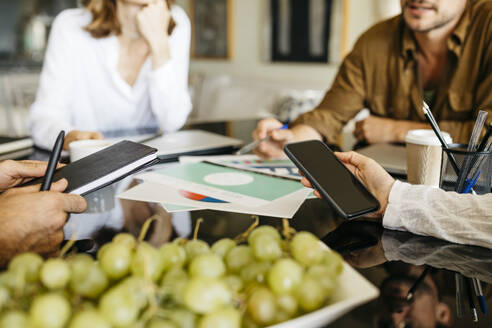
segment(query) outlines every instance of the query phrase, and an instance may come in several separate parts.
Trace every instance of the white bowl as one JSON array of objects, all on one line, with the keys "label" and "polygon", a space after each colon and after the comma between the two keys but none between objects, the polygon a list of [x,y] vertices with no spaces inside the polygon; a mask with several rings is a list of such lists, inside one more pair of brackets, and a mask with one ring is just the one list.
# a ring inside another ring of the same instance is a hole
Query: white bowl
[{"label": "white bowl", "polygon": [[320,309],[307,314],[285,322],[268,327],[270,328],[312,328],[323,327],[339,318],[353,309],[358,306],[366,303],[378,297],[380,291],[371,283],[344,261],[342,274],[337,278],[338,285],[335,290],[335,292],[331,299],[332,303]]}]

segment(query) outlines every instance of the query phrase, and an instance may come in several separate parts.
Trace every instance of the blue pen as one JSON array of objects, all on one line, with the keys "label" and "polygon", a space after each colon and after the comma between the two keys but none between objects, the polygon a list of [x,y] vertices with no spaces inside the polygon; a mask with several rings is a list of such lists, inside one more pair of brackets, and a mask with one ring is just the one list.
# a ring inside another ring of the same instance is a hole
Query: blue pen
[{"label": "blue pen", "polygon": [[[270,135],[264,138],[250,143],[244,146],[235,153],[235,155],[242,155],[250,152],[258,146],[261,142],[271,140],[271,136]],[[283,130],[288,129],[288,124],[282,124],[284,125],[277,130]]]}]

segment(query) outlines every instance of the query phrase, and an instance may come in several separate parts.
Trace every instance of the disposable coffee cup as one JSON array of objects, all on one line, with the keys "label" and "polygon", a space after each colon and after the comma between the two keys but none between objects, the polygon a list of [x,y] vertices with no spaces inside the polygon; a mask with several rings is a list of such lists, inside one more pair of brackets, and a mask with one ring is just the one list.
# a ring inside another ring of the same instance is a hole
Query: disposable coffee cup
[{"label": "disposable coffee cup", "polygon": [[112,145],[113,142],[105,140],[81,140],[75,141],[70,143],[69,145],[70,161],[73,162],[92,154]]},{"label": "disposable coffee cup", "polygon": [[[407,169],[407,181],[412,184],[418,184],[439,187],[442,152],[442,146],[439,140],[433,130],[420,129],[422,130],[413,130],[409,131],[405,139],[406,145]],[[452,144],[452,138],[447,132],[441,132],[447,144]]]}]

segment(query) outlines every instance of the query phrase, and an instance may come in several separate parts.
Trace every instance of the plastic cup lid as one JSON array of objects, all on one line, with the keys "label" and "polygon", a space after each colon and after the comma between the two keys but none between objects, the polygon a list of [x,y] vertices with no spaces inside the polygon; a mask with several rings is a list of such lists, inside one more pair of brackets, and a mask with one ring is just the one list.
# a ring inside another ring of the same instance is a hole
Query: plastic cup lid
[{"label": "plastic cup lid", "polygon": [[[419,129],[417,130],[410,130],[405,138],[405,142],[415,144],[421,145],[436,146],[441,146],[440,142],[433,130],[427,129]],[[451,144],[452,140],[451,136],[446,132],[441,132],[447,144]]]}]

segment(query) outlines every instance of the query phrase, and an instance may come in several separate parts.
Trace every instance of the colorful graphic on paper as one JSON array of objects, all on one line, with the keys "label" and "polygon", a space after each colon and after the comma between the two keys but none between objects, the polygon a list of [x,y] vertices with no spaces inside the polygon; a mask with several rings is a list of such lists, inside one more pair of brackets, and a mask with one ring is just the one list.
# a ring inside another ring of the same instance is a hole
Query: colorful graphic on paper
[{"label": "colorful graphic on paper", "polygon": [[[187,164],[183,164],[142,174],[140,178],[147,181],[161,182],[173,186],[179,186],[179,189],[192,190],[195,192],[231,202],[242,203],[246,206],[260,206],[296,191],[304,188],[299,182],[281,179],[251,172],[242,171],[240,172],[236,169],[205,163],[191,163]],[[219,174],[229,173],[235,176],[244,175],[253,180],[247,184],[221,185],[214,183],[210,183],[209,176]]]},{"label": "colorful graphic on paper", "polygon": [[181,195],[186,198],[191,200],[209,203],[229,203],[229,202],[215,198],[200,194],[191,192],[184,190],[179,190],[180,195]]}]

